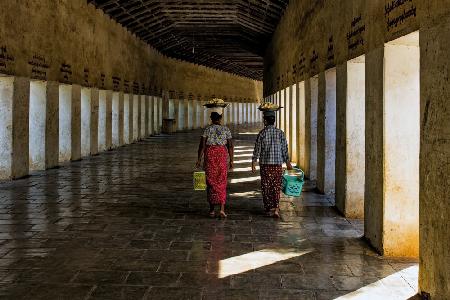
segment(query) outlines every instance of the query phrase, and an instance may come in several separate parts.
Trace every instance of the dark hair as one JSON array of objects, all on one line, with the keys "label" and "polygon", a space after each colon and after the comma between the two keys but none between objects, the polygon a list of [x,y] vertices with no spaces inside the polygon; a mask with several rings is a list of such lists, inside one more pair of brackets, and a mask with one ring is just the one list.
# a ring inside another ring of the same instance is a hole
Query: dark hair
[{"label": "dark hair", "polygon": [[276,118],[273,116],[264,116],[264,119],[268,125],[274,125],[275,123]]},{"label": "dark hair", "polygon": [[211,112],[211,116],[210,117],[213,122],[216,122],[221,120],[222,119],[222,115],[216,112]]}]

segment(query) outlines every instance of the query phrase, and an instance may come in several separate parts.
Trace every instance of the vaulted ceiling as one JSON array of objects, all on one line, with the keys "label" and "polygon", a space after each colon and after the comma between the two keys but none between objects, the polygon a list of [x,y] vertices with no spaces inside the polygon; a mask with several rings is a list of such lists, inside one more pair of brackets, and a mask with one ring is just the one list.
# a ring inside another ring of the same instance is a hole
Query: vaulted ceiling
[{"label": "vaulted ceiling", "polygon": [[164,0],[88,0],[93,4],[149,44],[167,56],[203,65],[258,80],[262,80],[263,72],[263,57],[267,44],[288,4],[289,0],[186,0],[182,1]]}]

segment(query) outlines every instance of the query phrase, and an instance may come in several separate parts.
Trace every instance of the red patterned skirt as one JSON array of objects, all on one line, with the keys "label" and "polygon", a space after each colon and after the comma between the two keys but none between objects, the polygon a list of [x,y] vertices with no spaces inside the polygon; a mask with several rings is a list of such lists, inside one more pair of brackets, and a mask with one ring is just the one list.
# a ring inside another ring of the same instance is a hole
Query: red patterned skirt
[{"label": "red patterned skirt", "polygon": [[205,153],[205,168],[207,188],[207,199],[210,204],[225,204],[226,200],[227,192],[228,157],[228,152],[226,146],[207,146]]},{"label": "red patterned skirt", "polygon": [[267,212],[268,211],[279,207],[280,196],[282,183],[282,173],[283,175],[282,165],[266,165],[262,164],[260,166],[261,182],[264,206]]}]

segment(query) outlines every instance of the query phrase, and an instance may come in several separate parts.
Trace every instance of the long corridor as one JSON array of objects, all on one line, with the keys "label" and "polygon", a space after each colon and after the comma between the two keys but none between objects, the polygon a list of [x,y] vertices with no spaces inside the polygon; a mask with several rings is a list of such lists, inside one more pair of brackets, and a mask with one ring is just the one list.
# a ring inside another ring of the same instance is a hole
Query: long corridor
[{"label": "long corridor", "polygon": [[236,148],[235,168],[229,177],[228,220],[209,219],[205,193],[192,191],[192,173],[197,151],[199,131],[166,136],[158,136],[54,169],[34,174],[29,178],[0,184],[0,263],[1,299],[273,299],[407,299],[417,292],[417,262],[384,259],[371,250],[363,239],[363,222],[345,219],[336,213],[332,199],[316,194],[312,183],[306,183],[302,199],[282,198],[282,220],[267,219],[263,214],[258,176],[250,172],[250,160],[256,128],[235,128]]}]

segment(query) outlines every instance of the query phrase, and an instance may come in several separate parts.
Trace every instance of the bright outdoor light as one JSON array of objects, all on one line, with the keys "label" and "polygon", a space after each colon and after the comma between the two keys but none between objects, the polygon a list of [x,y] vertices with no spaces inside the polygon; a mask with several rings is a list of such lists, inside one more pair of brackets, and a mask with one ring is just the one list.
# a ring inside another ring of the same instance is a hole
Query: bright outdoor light
[{"label": "bright outdoor light", "polygon": [[245,178],[233,179],[231,181],[232,184],[237,183],[251,182],[259,180],[261,178],[258,176],[254,176],[256,177],[249,177]]},{"label": "bright outdoor light", "polygon": [[301,256],[305,254],[310,253],[312,249],[305,250],[293,249],[265,249],[263,250],[257,251],[238,256],[233,257],[219,261],[219,269],[218,278],[224,278],[233,275],[243,273],[248,271],[266,266],[282,261]]},{"label": "bright outdoor light", "polygon": [[334,299],[337,300],[374,300],[379,299],[406,300],[417,294],[417,291],[410,286],[403,277],[405,275],[418,278],[418,266],[413,266],[393,274],[373,283],[363,287],[355,291]]}]

